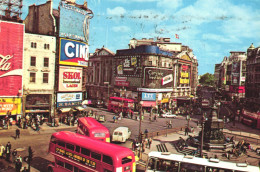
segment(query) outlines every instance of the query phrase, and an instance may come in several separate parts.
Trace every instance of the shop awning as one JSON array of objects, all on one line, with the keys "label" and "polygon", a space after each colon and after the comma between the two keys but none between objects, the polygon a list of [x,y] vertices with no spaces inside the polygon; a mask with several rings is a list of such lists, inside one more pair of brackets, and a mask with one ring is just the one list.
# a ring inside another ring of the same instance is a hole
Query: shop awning
[{"label": "shop awning", "polygon": [[76,106],[78,107],[75,107],[77,110],[82,111],[86,109],[80,106]]},{"label": "shop awning", "polygon": [[151,107],[152,105],[152,107],[156,106],[156,101],[143,101],[143,102],[142,106],[145,107]]},{"label": "shop awning", "polygon": [[60,110],[62,113],[69,112],[71,108],[61,108]]}]

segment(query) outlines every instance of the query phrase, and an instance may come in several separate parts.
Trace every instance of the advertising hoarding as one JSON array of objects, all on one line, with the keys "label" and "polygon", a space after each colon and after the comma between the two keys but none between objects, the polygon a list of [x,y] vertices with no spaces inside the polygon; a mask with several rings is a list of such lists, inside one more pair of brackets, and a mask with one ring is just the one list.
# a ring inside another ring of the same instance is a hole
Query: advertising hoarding
[{"label": "advertising hoarding", "polygon": [[21,102],[21,98],[0,98],[0,117],[1,115],[5,115],[8,113],[6,112],[11,112],[12,115],[20,114],[22,113]]},{"label": "advertising hoarding", "polygon": [[85,19],[89,12],[80,8],[67,4],[63,1],[61,1],[59,6],[60,10],[60,22],[59,33],[59,37],[63,37],[81,41],[86,42],[87,42],[85,37],[84,34],[84,28],[86,28],[87,22]]},{"label": "advertising hoarding", "polygon": [[85,43],[68,39],[61,38],[60,41],[60,43],[59,64],[63,65],[78,66],[88,67],[89,51],[89,46]]},{"label": "advertising hoarding", "polygon": [[78,93],[57,93],[57,107],[63,107],[80,106],[82,103],[82,93],[80,92],[76,92]]},{"label": "advertising hoarding", "polygon": [[21,92],[22,88],[22,83],[23,55],[23,49],[24,29],[24,25],[19,23],[15,23],[2,21],[0,19],[0,75],[0,97],[6,97],[19,96],[20,94],[19,89]]},{"label": "advertising hoarding", "polygon": [[233,62],[232,65],[231,80],[231,85],[239,85],[240,79],[240,62]]},{"label": "advertising hoarding", "polygon": [[150,93],[142,92],[142,100],[153,101],[157,100],[156,99],[156,93]]},{"label": "advertising hoarding", "polygon": [[71,92],[82,91],[82,68],[74,67],[64,66],[60,66],[59,69],[59,91]]},{"label": "advertising hoarding", "polygon": [[173,70],[172,69],[158,68],[146,67],[144,70],[144,86],[150,88],[160,88],[173,87],[173,73],[172,75]]},{"label": "advertising hoarding", "polygon": [[116,56],[115,59],[116,59],[115,62],[116,63],[115,68],[116,66],[115,72],[115,76],[120,77],[124,77],[131,76],[140,77],[141,75],[140,57],[141,56]]}]

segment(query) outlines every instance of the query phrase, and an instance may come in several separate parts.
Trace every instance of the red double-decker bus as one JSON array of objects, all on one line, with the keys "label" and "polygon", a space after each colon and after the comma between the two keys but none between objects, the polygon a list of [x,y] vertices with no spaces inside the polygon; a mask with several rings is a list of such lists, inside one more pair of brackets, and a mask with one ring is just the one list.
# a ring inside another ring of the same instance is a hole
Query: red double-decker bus
[{"label": "red double-decker bus", "polygon": [[83,117],[78,119],[77,133],[88,136],[88,137],[99,140],[107,142],[110,142],[110,134],[108,129],[103,125],[93,118],[89,117]]},{"label": "red double-decker bus", "polygon": [[68,131],[60,131],[52,134],[51,139],[49,145],[49,152],[54,155],[55,161],[48,166],[48,171],[53,172],[63,172],[65,171],[82,172],[135,172],[136,168],[135,155],[130,149],[113,144],[100,141],[75,133]]},{"label": "red double-decker bus", "polygon": [[[117,112],[128,112],[129,109],[132,110],[134,109],[134,101],[133,99],[129,99],[118,97],[110,97],[109,100],[108,107],[108,111]],[[133,114],[133,111],[132,112]]]}]

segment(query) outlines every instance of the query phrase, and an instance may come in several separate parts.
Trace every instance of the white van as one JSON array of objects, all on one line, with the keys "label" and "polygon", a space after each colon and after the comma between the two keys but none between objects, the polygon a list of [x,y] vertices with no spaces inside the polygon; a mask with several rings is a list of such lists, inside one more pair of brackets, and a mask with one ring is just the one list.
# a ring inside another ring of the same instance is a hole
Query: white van
[{"label": "white van", "polygon": [[112,142],[126,142],[126,140],[130,138],[131,132],[128,127],[120,127],[116,128],[113,132],[112,138]]}]

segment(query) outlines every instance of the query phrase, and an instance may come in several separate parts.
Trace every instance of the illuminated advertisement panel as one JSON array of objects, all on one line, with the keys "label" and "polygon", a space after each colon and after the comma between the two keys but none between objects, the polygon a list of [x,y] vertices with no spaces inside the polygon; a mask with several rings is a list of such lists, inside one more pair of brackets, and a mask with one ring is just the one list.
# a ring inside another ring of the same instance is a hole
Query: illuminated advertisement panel
[{"label": "illuminated advertisement panel", "polygon": [[5,115],[8,113],[6,112],[11,112],[11,115],[21,114],[22,113],[21,102],[21,98],[0,98],[0,115]]},{"label": "illuminated advertisement panel", "polygon": [[67,91],[65,92],[73,91],[82,91],[82,68],[72,67],[64,66],[60,66],[59,71],[59,91]]},{"label": "illuminated advertisement panel", "polygon": [[173,70],[172,69],[156,68],[155,68],[148,67],[144,68],[144,77],[145,75],[144,82],[144,86],[148,88],[160,88],[173,87],[173,73],[172,75]]},{"label": "illuminated advertisement panel", "polygon": [[115,63],[116,63],[115,75],[118,77],[131,76],[140,77],[141,73],[140,58],[140,56],[116,56],[115,59],[116,59]]},{"label": "illuminated advertisement panel", "polygon": [[233,62],[232,66],[231,79],[231,85],[239,85],[240,79],[239,80],[240,76],[240,62]]},{"label": "illuminated advertisement panel", "polygon": [[86,42],[86,40],[84,34],[84,28],[85,28],[87,23],[85,20],[85,19],[88,14],[88,12],[82,9],[65,3],[66,2],[61,1],[59,6],[60,10],[60,18],[59,37],[61,37],[68,38],[81,41]]},{"label": "illuminated advertisement panel", "polygon": [[57,107],[63,107],[80,106],[82,103],[82,93],[80,92],[76,92],[78,93],[57,93]]},{"label": "illuminated advertisement panel", "polygon": [[59,60],[59,64],[63,65],[78,66],[82,66],[86,67],[88,66],[89,52],[89,46],[85,43],[68,39],[61,38],[60,41],[60,51],[59,56],[60,54]]},{"label": "illuminated advertisement panel", "polygon": [[22,82],[23,50],[24,29],[24,25],[19,23],[15,23],[2,21],[0,19],[0,97],[7,97],[18,96],[20,95],[19,90],[22,90]]}]

